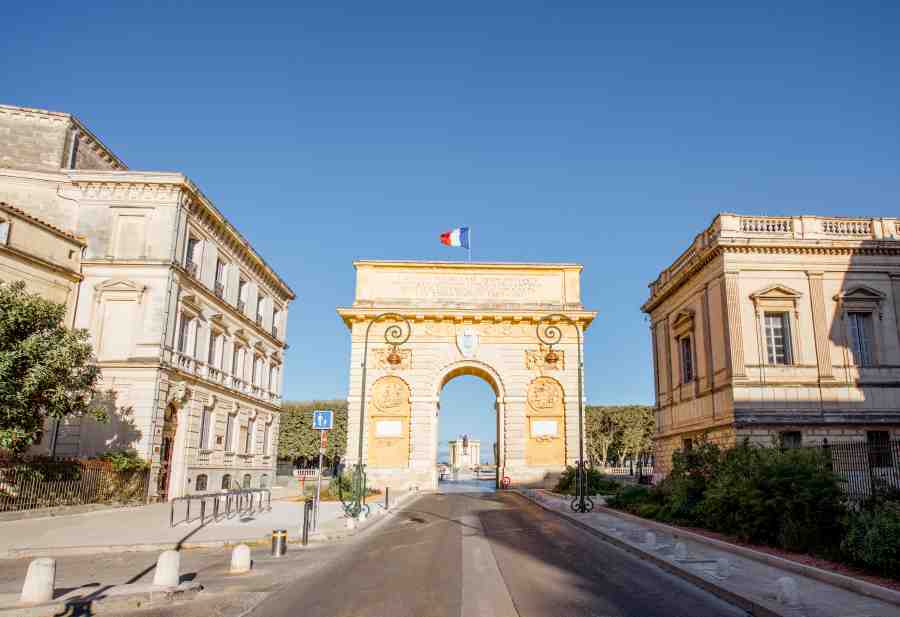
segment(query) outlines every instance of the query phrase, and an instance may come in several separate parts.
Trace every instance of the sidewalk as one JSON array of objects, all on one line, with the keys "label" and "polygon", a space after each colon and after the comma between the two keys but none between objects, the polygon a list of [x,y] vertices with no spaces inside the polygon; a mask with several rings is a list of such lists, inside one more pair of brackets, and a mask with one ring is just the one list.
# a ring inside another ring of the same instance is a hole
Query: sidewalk
[{"label": "sidewalk", "polygon": [[[845,617],[849,615],[871,617],[896,617],[900,612],[900,593],[851,579],[845,584],[877,594],[878,598],[852,591],[825,581],[841,575],[798,564],[780,563],[784,560],[744,548],[731,545],[601,507],[588,514],[577,514],[571,511],[569,501],[542,489],[524,489],[517,492],[541,506],[566,518],[589,531],[626,550],[706,589],[756,614],[796,617]],[[786,577],[794,580],[797,593],[794,601],[783,594],[779,599],[779,580]],[[748,558],[748,554],[758,555],[758,559]]]},{"label": "sidewalk", "polygon": [[[268,542],[274,529],[287,529],[289,541],[300,541],[304,503],[292,501],[271,501],[271,511],[236,514],[227,519],[222,516],[214,524],[208,511],[205,525],[199,522],[199,503],[193,503],[190,523],[181,522],[170,528],[170,507],[167,503],[46,518],[0,522],[0,559],[129,551],[152,551],[176,548],[214,547],[240,543]],[[309,537],[311,541],[326,541],[348,536],[353,530],[349,529],[340,502],[321,502],[319,529]],[[373,519],[384,513],[382,497],[369,503]],[[185,520],[185,506],[182,501],[176,508],[175,522]],[[391,494],[391,509],[411,494]]]}]

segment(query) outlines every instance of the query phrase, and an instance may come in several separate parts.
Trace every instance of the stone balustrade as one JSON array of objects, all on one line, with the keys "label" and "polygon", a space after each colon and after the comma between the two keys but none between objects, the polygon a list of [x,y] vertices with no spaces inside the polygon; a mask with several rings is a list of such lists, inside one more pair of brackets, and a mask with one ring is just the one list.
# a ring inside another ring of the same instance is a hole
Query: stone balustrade
[{"label": "stone balustrade", "polygon": [[282,401],[281,396],[262,387],[242,380],[236,377],[229,375],[217,368],[197,360],[185,353],[166,348],[164,354],[164,362],[184,372],[224,386],[262,401],[271,402],[279,405]]}]

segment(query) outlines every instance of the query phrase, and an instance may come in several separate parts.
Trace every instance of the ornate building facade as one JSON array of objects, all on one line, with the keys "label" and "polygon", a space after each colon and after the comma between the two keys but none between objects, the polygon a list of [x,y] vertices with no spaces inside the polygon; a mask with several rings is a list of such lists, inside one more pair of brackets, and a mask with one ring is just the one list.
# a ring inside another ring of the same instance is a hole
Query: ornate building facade
[{"label": "ornate building facade", "polygon": [[880,442],[900,434],[900,219],[833,218],[810,216],[788,217],[755,217],[721,214],[650,286],[650,297],[641,309],[651,317],[656,401],[655,470],[663,475],[670,470],[672,453],[705,438],[728,447],[745,438],[757,444],[795,446],[854,440]]},{"label": "ornate building facade", "polygon": [[180,173],[131,171],[76,118],[68,114],[0,105],[0,200],[79,240],[83,247],[73,325],[90,330],[112,419],[107,425],[85,420],[53,428],[54,441],[45,445],[60,456],[90,456],[108,449],[134,448],[152,464],[152,492],[160,499],[225,488],[265,486],[274,479],[288,307],[295,294],[194,183]]},{"label": "ornate building facade", "polygon": [[449,441],[448,443],[451,468],[457,469],[460,468],[471,469],[480,465],[480,441],[471,439],[466,436],[462,436],[458,439]]}]

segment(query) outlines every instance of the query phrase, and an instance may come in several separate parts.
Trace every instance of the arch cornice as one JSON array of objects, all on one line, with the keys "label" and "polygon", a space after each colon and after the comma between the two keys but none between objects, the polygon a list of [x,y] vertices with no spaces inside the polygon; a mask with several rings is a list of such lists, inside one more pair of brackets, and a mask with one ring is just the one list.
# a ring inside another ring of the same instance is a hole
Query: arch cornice
[{"label": "arch cornice", "polygon": [[437,401],[443,387],[452,379],[461,375],[473,375],[482,378],[492,387],[498,400],[506,400],[506,389],[498,371],[488,364],[478,360],[470,359],[465,359],[445,365],[435,372],[436,377],[431,387],[431,392]]}]

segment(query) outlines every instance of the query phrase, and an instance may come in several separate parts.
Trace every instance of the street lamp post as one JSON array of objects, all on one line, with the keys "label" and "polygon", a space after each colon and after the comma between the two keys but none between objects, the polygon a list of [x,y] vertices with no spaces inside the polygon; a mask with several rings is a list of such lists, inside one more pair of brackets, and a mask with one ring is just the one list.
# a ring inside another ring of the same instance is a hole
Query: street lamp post
[{"label": "street lamp post", "polygon": [[579,456],[576,468],[576,493],[570,504],[573,511],[581,513],[590,512],[594,506],[592,499],[587,495],[587,471],[584,460],[583,443],[583,371],[582,348],[582,334],[577,322],[563,314],[551,314],[539,319],[537,326],[537,336],[540,342],[548,346],[548,350],[545,356],[545,361],[549,364],[554,364],[559,361],[559,355],[554,351],[553,347],[562,341],[562,331],[556,323],[561,321],[573,326],[576,332],[577,342],[577,364],[578,404],[578,446]]},{"label": "street lamp post", "polygon": [[409,339],[411,332],[411,324],[401,314],[389,312],[376,315],[367,325],[364,341],[363,356],[361,366],[362,370],[359,421],[358,457],[352,476],[352,486],[351,499],[347,501],[342,501],[345,512],[353,518],[358,518],[363,509],[369,510],[365,503],[366,491],[366,479],[365,466],[363,462],[366,398],[367,358],[369,337],[372,326],[377,322],[388,319],[398,322],[386,327],[384,334],[384,340],[392,348],[387,357],[387,362],[394,366],[398,365],[403,361],[397,349]]}]

